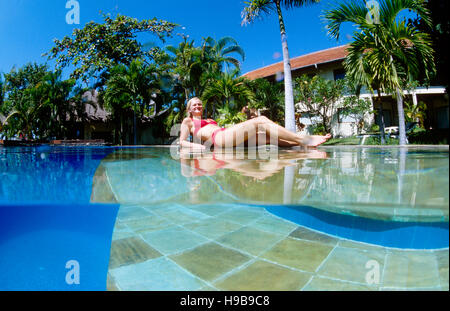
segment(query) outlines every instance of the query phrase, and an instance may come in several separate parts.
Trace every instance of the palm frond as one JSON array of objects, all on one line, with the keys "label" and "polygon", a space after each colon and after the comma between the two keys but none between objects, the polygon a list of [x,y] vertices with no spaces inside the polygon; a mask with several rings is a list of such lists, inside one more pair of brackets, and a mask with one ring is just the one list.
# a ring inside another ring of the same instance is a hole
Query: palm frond
[{"label": "palm frond", "polygon": [[287,9],[289,9],[297,7],[303,7],[308,5],[315,4],[320,2],[320,0],[283,0],[281,1],[280,2],[281,6]]},{"label": "palm frond", "polygon": [[236,53],[240,55],[241,56],[243,61],[245,60],[245,53],[242,47],[241,47],[237,45],[235,45],[227,47],[222,50],[222,55],[227,55],[232,53]]},{"label": "palm frond", "polygon": [[356,3],[355,1],[350,2],[346,1],[335,6],[330,9],[324,11],[322,18],[327,24],[326,28],[329,36],[336,39],[340,39],[340,29],[343,23],[349,22],[354,24],[361,28],[369,28],[372,26],[367,22],[366,17],[368,12],[364,2],[360,2]]},{"label": "palm frond", "polygon": [[262,14],[269,14],[277,8],[273,0],[251,0],[249,1],[243,1],[246,6],[241,13],[242,22],[240,23],[243,25],[253,22],[255,19],[263,17]]},{"label": "palm frond", "polygon": [[431,27],[432,23],[429,11],[425,5],[425,0],[394,0],[396,1],[389,0],[385,0],[380,3],[380,16],[382,23],[386,25],[390,25],[394,23],[400,12],[407,10],[409,10],[417,14],[427,25]]}]

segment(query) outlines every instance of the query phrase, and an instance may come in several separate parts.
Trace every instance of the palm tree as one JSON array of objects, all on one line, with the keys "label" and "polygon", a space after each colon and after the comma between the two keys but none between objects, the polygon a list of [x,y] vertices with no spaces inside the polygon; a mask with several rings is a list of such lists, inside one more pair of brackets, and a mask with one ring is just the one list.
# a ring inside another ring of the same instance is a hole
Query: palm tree
[{"label": "palm tree", "polygon": [[211,71],[215,73],[223,71],[223,66],[233,65],[236,69],[240,69],[240,64],[239,60],[229,54],[237,53],[241,57],[243,62],[245,59],[245,55],[244,50],[240,47],[235,39],[231,37],[223,37],[217,41],[210,37],[204,39],[202,48],[205,53],[211,67]]},{"label": "palm tree", "polygon": [[174,73],[176,78],[184,89],[185,100],[186,100],[193,95],[199,96],[200,82],[200,78],[202,74],[202,62],[199,60],[202,56],[202,49],[194,47],[194,41],[187,42],[187,36],[183,36],[183,41],[176,47],[167,45],[166,50],[173,54],[172,60],[174,68]]},{"label": "palm tree", "polygon": [[4,84],[1,76],[1,72],[0,74],[0,111],[1,113],[1,109],[4,101]]},{"label": "palm tree", "polygon": [[46,118],[42,118],[42,122],[47,122],[47,127],[52,132],[53,136],[62,138],[66,129],[65,125],[67,118],[74,114],[74,108],[70,103],[69,96],[75,84],[75,80],[71,79],[67,80],[61,80],[61,70],[57,70],[53,72],[51,71],[44,76],[41,83],[38,83],[36,87],[42,88],[42,95],[44,98],[43,104],[51,112]]},{"label": "palm tree", "polygon": [[296,131],[295,114],[293,90],[290,61],[285,27],[281,8],[283,7],[289,9],[296,7],[301,7],[310,4],[317,3],[321,0],[250,0],[245,2],[247,5],[242,12],[241,15],[243,19],[242,24],[246,24],[253,21],[263,13],[268,14],[274,12],[278,15],[281,38],[283,55],[284,69],[285,97],[285,128],[294,132]]},{"label": "palm tree", "polygon": [[332,9],[327,11],[324,16],[328,23],[329,34],[334,38],[339,39],[341,25],[346,22],[350,22],[356,25],[359,31],[354,33],[353,37],[354,41],[350,44],[349,53],[344,64],[347,74],[355,81],[372,89],[374,84],[378,90],[392,94],[397,100],[397,104],[399,123],[399,145],[406,145],[406,137],[403,101],[402,83],[416,79],[422,74],[428,79],[431,74],[435,72],[433,52],[429,35],[422,32],[411,24],[399,19],[399,13],[405,10],[409,10],[417,14],[426,24],[431,25],[429,13],[422,0],[385,0],[379,3],[379,16],[373,19],[367,9],[364,1],[355,1],[343,3]]},{"label": "palm tree", "polygon": [[106,89],[100,93],[99,100],[100,103],[104,104],[105,108],[111,112],[112,119],[116,127],[115,132],[115,142],[123,146],[124,140],[124,124],[130,108],[127,103],[131,102],[130,93],[121,91],[127,88],[127,82],[125,78],[123,78],[124,73],[121,71],[125,71],[123,68],[115,67],[111,70],[112,74],[106,83]]},{"label": "palm tree", "polygon": [[250,108],[265,109],[266,111],[265,115],[270,119],[276,122],[282,120],[282,116],[284,111],[282,100],[284,96],[283,87],[281,83],[274,84],[263,78],[259,78],[251,81],[250,86],[255,94],[255,103],[252,108],[251,104]]},{"label": "palm tree", "polygon": [[[0,73],[0,117],[2,114],[4,99],[4,84]],[[0,118],[0,132],[2,132],[3,128],[2,120]]]},{"label": "palm tree", "polygon": [[229,110],[233,110],[237,111],[249,103],[254,102],[254,94],[248,86],[248,82],[246,78],[242,77],[237,77],[239,72],[237,69],[231,73],[221,73],[213,82],[208,85],[202,95],[202,99],[205,101],[205,105],[212,104],[213,117],[215,116],[215,112],[218,104],[219,108],[224,107]]},{"label": "palm tree", "polygon": [[133,115],[133,142],[137,145],[137,119],[141,119],[145,113],[150,110],[149,104],[153,94],[159,90],[159,81],[156,66],[152,65],[147,66],[140,60],[136,58],[129,66],[119,65],[115,67],[111,70],[111,75],[106,84],[106,89],[102,96],[102,100],[110,110],[112,110],[114,116],[119,120],[120,130],[119,132],[122,139],[123,129],[124,115],[127,111],[131,111]]},{"label": "palm tree", "polygon": [[233,66],[235,70],[240,70],[240,61],[232,55],[237,54],[243,61],[245,58],[245,54],[242,48],[240,47],[235,39],[231,37],[223,37],[217,41],[210,37],[202,39],[204,40],[201,47],[202,54],[198,61],[202,69],[202,73],[200,77],[200,87],[198,93],[200,97],[207,86],[214,82],[216,78],[220,76],[224,72],[230,72],[231,66]]},{"label": "palm tree", "polygon": [[419,101],[415,106],[414,103],[410,103],[406,102],[405,113],[405,115],[406,121],[411,122],[418,122],[419,126],[423,128],[424,126],[424,121],[426,117],[426,113],[425,112],[427,108],[426,104],[422,101]]},{"label": "palm tree", "polygon": [[15,104],[13,111],[9,113],[5,120],[3,121],[3,125],[8,124],[8,127],[13,130],[13,134],[18,134],[22,136],[28,140],[33,138],[33,131],[36,127],[36,123],[38,120],[38,113],[43,107],[45,103],[44,97],[42,95],[42,89],[37,86],[30,89],[26,89],[21,95],[21,100]]}]

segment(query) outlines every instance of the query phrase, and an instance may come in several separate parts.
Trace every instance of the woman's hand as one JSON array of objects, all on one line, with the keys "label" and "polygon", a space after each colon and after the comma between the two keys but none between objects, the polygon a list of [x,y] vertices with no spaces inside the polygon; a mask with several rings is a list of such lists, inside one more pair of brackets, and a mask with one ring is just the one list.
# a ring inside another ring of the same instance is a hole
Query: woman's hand
[{"label": "woman's hand", "polygon": [[190,147],[189,145],[189,150],[195,152],[201,152],[207,149],[206,148],[204,145],[193,143],[192,142]]},{"label": "woman's hand", "polygon": [[202,152],[206,150],[206,148],[204,145],[196,143],[192,143],[187,141],[181,141],[180,144],[181,150],[186,152]]}]

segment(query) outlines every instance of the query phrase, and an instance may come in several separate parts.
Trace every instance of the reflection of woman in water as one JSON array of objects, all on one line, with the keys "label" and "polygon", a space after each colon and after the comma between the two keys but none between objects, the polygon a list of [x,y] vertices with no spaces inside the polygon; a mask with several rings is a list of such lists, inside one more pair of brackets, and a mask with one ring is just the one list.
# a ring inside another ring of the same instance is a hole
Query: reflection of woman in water
[{"label": "reflection of woman in water", "polygon": [[[276,144],[281,147],[306,146],[314,147],[323,143],[332,136],[328,135],[322,136],[315,135],[311,136],[303,136],[293,133],[263,116],[254,118],[232,126],[226,129],[219,127],[215,121],[211,119],[202,119],[203,109],[202,101],[198,98],[194,97],[187,103],[187,112],[189,116],[183,120],[181,127],[180,138],[180,147],[198,150],[205,150],[206,148],[202,142],[208,142],[215,147],[219,147],[238,146],[251,139],[257,139],[260,130],[265,134],[266,140],[258,143],[266,144],[270,142],[270,137],[277,137]],[[188,142],[187,140],[190,134],[193,134],[194,142]]]},{"label": "reflection of woman in water", "polygon": [[245,159],[245,155],[232,154],[232,155],[215,151],[206,154],[196,153],[191,153],[189,149],[182,149],[180,152],[181,172],[183,176],[187,177],[204,176],[214,176],[219,169],[228,169],[237,172],[244,176],[252,177],[257,180],[263,180],[282,170],[285,167],[299,164],[294,160],[307,159],[327,159],[327,153],[319,150],[308,150],[304,151],[286,150],[278,154],[278,159],[262,160],[256,160],[249,161]]},{"label": "reflection of woman in water", "polygon": [[[187,178],[187,184],[190,190],[188,195],[191,203],[195,204],[230,200],[229,195],[244,202],[251,201],[258,201],[277,203],[283,203],[290,202],[292,198],[299,199],[307,192],[316,175],[310,173],[311,168],[320,166],[325,162],[318,160],[314,164],[309,162],[306,167],[302,159],[327,159],[326,152],[315,149],[303,151],[289,149],[280,151],[277,159],[251,159],[216,150],[207,153],[191,152],[188,148],[180,149],[181,174]],[[215,184],[219,184],[222,190],[217,192]],[[213,179],[201,177],[215,175]],[[305,172],[302,168],[306,168]]]},{"label": "reflection of woman in water", "polygon": [[195,154],[189,153],[187,149],[180,151],[180,161],[182,165],[181,170],[182,175],[186,177],[203,176],[211,176],[215,174],[217,170],[226,167],[228,163],[220,159],[216,158],[214,153],[202,155],[203,154]]}]

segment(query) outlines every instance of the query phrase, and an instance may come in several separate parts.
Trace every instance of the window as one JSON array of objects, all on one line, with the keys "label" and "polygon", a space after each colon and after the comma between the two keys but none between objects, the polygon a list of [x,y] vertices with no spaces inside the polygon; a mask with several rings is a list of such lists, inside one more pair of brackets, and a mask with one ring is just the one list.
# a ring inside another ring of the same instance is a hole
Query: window
[{"label": "window", "polygon": [[335,81],[337,80],[344,79],[345,77],[345,70],[342,68],[338,69],[333,70],[334,79]]}]

